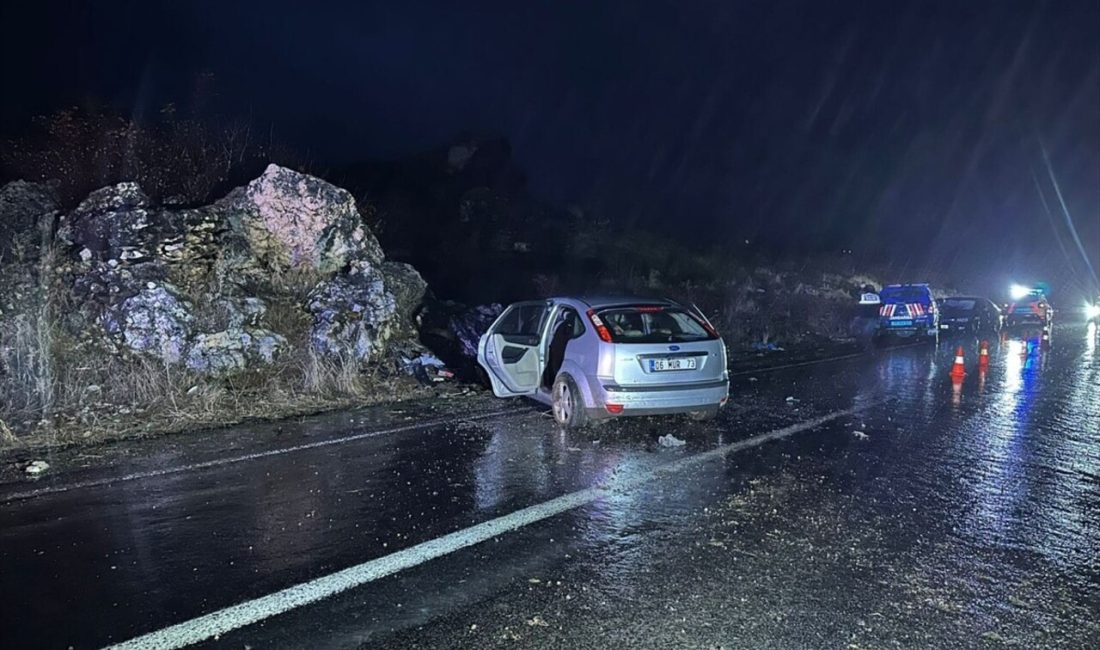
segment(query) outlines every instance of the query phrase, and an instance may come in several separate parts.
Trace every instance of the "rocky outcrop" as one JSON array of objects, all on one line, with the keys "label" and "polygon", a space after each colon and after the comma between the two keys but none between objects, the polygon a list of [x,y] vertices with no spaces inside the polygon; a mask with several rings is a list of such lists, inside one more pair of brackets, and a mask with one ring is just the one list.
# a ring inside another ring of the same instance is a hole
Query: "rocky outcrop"
[{"label": "rocky outcrop", "polygon": [[395,326],[399,335],[414,337],[418,329],[416,325],[416,316],[425,298],[427,291],[427,284],[414,267],[408,264],[396,262],[384,262],[380,268],[386,288],[394,297],[397,320]]},{"label": "rocky outcrop", "polygon": [[375,237],[364,227],[354,199],[351,194],[322,180],[271,164],[260,178],[253,180],[242,192],[236,192],[222,202],[221,207],[232,209],[234,225],[246,239],[252,254],[273,270],[309,270],[329,274],[338,272],[354,261],[364,260],[376,264],[382,263],[384,255]]},{"label": "rocky outcrop", "polygon": [[315,349],[322,353],[366,362],[376,357],[391,336],[397,313],[396,302],[392,293],[387,290],[384,276],[379,269],[364,260],[354,265],[351,272],[335,276],[330,280],[321,283],[310,293],[307,307],[313,318],[311,340]]},{"label": "rocky outcrop", "polygon": [[243,370],[253,363],[273,363],[287,345],[286,337],[263,328],[246,328],[225,330],[209,334],[198,334],[190,347],[186,362],[187,367],[196,372],[222,374]]},{"label": "rocky outcrop", "polygon": [[[413,317],[427,289],[422,277],[409,265],[386,261],[382,249],[363,221],[352,195],[320,179],[271,164],[260,177],[209,206],[190,208],[155,206],[135,183],[122,183],[95,191],[58,222],[57,240],[65,257],[59,267],[59,284],[72,293],[74,308],[63,320],[72,334],[115,353],[144,355],[202,373],[225,374],[276,361],[284,354],[310,346],[319,354],[366,364],[378,360],[394,345],[416,338]],[[268,305],[279,301],[284,319],[287,307],[302,314],[291,322],[308,322],[308,332],[278,331],[283,322],[271,322]],[[5,186],[2,196],[32,196],[27,184]]]},{"label": "rocky outcrop", "polygon": [[117,339],[130,349],[157,357],[168,363],[179,363],[187,353],[192,336],[194,319],[190,307],[171,286],[159,286],[152,282],[135,294],[110,305],[102,314],[101,321],[104,331]]}]

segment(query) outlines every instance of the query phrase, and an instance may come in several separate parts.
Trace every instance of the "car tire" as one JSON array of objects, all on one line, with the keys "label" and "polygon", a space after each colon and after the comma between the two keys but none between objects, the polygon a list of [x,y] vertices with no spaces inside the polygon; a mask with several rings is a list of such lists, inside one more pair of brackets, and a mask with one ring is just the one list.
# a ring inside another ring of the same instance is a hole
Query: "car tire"
[{"label": "car tire", "polygon": [[573,378],[567,374],[560,374],[556,379],[552,388],[552,401],[551,408],[555,421],[564,428],[569,429],[581,428],[587,425],[589,421],[588,414],[579,390]]},{"label": "car tire", "polygon": [[701,422],[711,421],[717,417],[719,410],[719,406],[710,406],[702,409],[690,411],[688,412],[688,416],[692,421]]}]

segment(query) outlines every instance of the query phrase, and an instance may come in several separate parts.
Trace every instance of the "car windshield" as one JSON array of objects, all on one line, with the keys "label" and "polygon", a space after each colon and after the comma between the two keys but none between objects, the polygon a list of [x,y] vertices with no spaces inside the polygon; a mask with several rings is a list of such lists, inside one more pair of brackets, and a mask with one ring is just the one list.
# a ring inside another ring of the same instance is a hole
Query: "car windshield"
[{"label": "car windshield", "polygon": [[699,318],[680,308],[653,306],[607,308],[598,314],[610,333],[613,343],[645,343],[688,342],[713,339],[714,338],[705,328]]},{"label": "car windshield", "polygon": [[944,311],[953,312],[971,311],[975,309],[977,302],[975,299],[968,299],[950,298],[942,301],[940,306]]},{"label": "car windshield", "polygon": [[928,293],[927,289],[915,287],[903,287],[889,288],[882,289],[880,295],[883,302],[904,303],[926,303],[928,300]]}]

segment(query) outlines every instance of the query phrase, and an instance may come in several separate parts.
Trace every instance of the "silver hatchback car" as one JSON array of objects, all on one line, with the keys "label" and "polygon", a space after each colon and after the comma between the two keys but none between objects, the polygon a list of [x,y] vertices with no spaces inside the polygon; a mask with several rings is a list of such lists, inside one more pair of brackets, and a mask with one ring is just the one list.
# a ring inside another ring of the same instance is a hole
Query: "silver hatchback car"
[{"label": "silver hatchback car", "polygon": [[620,416],[685,413],[698,420],[713,418],[728,399],[729,384],[725,343],[703,314],[668,300],[565,297],[511,304],[480,339],[477,359],[488,375],[496,397],[528,396],[551,407],[556,421],[567,428]]}]

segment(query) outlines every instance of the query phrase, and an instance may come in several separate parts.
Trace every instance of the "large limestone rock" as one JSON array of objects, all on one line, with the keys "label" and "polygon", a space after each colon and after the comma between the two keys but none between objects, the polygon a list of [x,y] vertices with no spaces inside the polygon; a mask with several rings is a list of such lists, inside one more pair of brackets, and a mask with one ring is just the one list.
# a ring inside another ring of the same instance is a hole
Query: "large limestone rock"
[{"label": "large limestone rock", "polygon": [[383,274],[376,267],[364,262],[356,265],[351,272],[321,283],[310,294],[307,307],[313,318],[311,341],[315,349],[324,355],[369,362],[383,351],[385,343],[395,334],[397,305],[392,293],[387,291]]},{"label": "large limestone rock", "polygon": [[[191,209],[156,207],[135,183],[122,183],[92,192],[76,209],[60,218],[58,239],[69,253],[60,271],[72,289],[78,309],[66,315],[70,330],[85,338],[99,338],[108,346],[154,357],[167,364],[182,363],[195,372],[225,374],[272,362],[294,347],[308,345],[323,355],[365,363],[376,361],[392,344],[417,337],[413,316],[425,296],[426,283],[410,265],[384,261],[382,250],[362,221],[351,194],[319,179],[272,165],[257,179],[210,206]],[[302,279],[315,285],[298,307],[311,322],[307,340],[292,340],[267,321],[267,300],[297,296]]]},{"label": "large limestone rock", "polygon": [[148,251],[138,252],[148,240],[146,232],[151,224],[148,198],[136,183],[126,182],[102,188],[92,193],[74,210],[63,218],[59,235],[64,239],[80,246],[80,252],[86,260],[92,257],[102,259],[135,259],[148,257]]},{"label": "large limestone rock", "polygon": [[381,265],[381,271],[386,289],[393,295],[398,321],[396,325],[402,333],[414,337],[417,330],[415,317],[425,298],[427,290],[427,283],[413,266],[405,263],[393,262],[386,262]]},{"label": "large limestone rock", "polygon": [[226,330],[209,334],[199,334],[190,347],[186,363],[189,369],[199,372],[214,374],[223,374],[246,369],[251,362],[273,363],[276,357],[288,345],[285,337],[266,329],[258,328]]},{"label": "large limestone rock", "polygon": [[119,339],[131,350],[143,352],[160,359],[166,363],[179,363],[184,357],[190,343],[194,318],[187,303],[172,288],[151,284],[136,294],[122,300],[103,313],[102,323],[105,330]]},{"label": "large limestone rock", "polygon": [[254,256],[275,270],[310,270],[328,274],[339,271],[355,260],[366,260],[376,264],[382,261],[383,253],[376,239],[363,225],[353,197],[346,191],[317,178],[271,164],[262,175],[250,183],[243,192],[230,196],[229,201],[238,210],[236,226],[246,238]]}]

